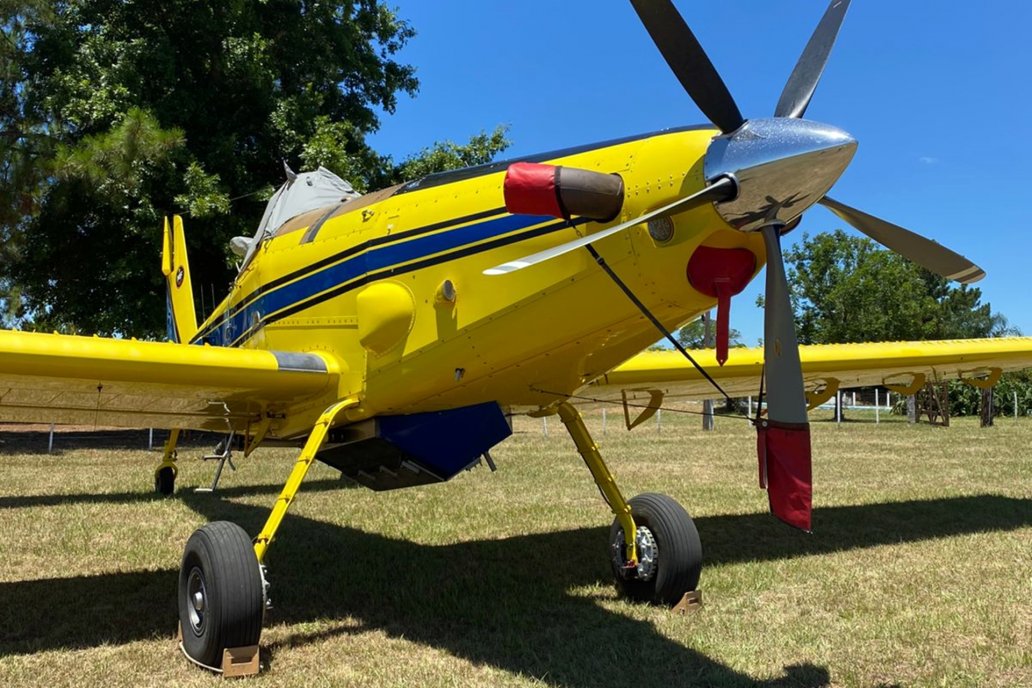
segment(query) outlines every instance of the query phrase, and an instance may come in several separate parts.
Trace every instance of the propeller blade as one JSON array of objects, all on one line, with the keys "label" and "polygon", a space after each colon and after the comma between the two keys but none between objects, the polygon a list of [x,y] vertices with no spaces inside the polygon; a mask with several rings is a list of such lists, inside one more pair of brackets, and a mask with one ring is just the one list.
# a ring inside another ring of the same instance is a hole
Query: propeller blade
[{"label": "propeller blade", "polygon": [[830,4],[807,44],[786,84],[775,110],[775,117],[801,118],[805,113],[825,67],[829,55],[849,5],[849,0],[831,0]]},{"label": "propeller blade", "polygon": [[810,439],[804,385],[788,285],[780,247],[780,227],[768,224],[762,231],[767,254],[764,329],[764,371],[767,393],[767,415],[758,422],[758,450],[762,485],[767,488],[771,510],[779,519],[804,530],[810,531],[812,490]]},{"label": "propeller blade", "polygon": [[632,5],[656,46],[688,94],[704,114],[724,133],[735,130],[745,121],[729,91],[700,44],[670,0],[631,0]]},{"label": "propeller blade", "polygon": [[807,422],[807,407],[789,289],[780,247],[780,234],[778,226],[770,225],[762,230],[767,254],[764,326],[764,359],[767,393],[768,419],[778,422],[798,424]]},{"label": "propeller blade", "polygon": [[825,196],[820,202],[843,220],[870,238],[932,272],[951,280],[966,284],[977,282],[985,276],[985,272],[971,261],[940,244],[930,239],[898,226],[865,213]]},{"label": "propeller blade", "polygon": [[664,217],[709,203],[725,200],[735,193],[736,183],[727,177],[721,177],[708,186],[696,193],[679,199],[667,205],[620,224],[525,257],[496,266],[483,271],[484,275],[501,275],[522,269],[546,261],[630,228],[660,217]]}]

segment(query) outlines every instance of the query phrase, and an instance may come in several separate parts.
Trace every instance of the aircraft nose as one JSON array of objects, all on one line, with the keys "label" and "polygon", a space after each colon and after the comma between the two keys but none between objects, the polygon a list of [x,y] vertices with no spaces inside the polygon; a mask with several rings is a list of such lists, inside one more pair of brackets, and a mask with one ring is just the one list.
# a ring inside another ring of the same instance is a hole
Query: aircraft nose
[{"label": "aircraft nose", "polygon": [[773,118],[750,120],[734,131],[714,139],[705,156],[704,175],[711,182],[720,176],[732,176],[738,183],[738,195],[732,200],[715,204],[717,210],[729,225],[742,231],[756,231],[767,225],[789,223],[822,198],[844,171],[854,155],[857,141],[845,131],[829,125],[799,119]]}]

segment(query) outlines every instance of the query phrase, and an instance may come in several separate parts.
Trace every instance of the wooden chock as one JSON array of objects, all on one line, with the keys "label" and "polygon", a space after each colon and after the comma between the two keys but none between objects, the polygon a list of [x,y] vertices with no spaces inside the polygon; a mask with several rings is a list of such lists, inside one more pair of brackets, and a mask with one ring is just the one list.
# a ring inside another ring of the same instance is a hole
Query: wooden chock
[{"label": "wooden chock", "polygon": [[703,603],[701,590],[695,590],[685,593],[681,600],[672,608],[672,612],[677,614],[684,615],[702,608]]},{"label": "wooden chock", "polygon": [[188,655],[182,644],[182,626],[178,623],[177,630],[177,643],[186,658],[193,663],[215,673],[219,673],[225,678],[243,677],[257,675],[260,671],[260,650],[258,645],[224,649],[221,667],[213,667],[202,664]]},{"label": "wooden chock", "polygon": [[253,645],[236,648],[228,648],[224,650],[222,664],[222,676],[228,678],[249,676],[258,674],[260,670],[260,654],[258,645]]}]

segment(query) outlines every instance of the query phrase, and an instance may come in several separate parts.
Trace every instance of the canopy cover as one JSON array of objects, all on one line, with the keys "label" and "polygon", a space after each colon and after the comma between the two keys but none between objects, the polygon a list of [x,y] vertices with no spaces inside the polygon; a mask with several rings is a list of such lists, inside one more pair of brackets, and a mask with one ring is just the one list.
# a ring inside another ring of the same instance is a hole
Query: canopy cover
[{"label": "canopy cover", "polygon": [[292,218],[312,210],[349,201],[361,196],[350,184],[322,166],[315,171],[296,174],[284,163],[287,180],[271,197],[256,232],[252,238],[244,237],[235,237],[231,242],[232,250],[244,258],[242,265],[246,265],[256,248],[281,225]]}]

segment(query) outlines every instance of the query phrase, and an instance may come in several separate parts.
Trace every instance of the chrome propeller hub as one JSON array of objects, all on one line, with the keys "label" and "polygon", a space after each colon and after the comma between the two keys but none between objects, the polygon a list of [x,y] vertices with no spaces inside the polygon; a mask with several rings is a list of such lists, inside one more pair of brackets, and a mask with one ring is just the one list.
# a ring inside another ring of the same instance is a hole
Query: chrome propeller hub
[{"label": "chrome propeller hub", "polygon": [[856,140],[847,133],[833,126],[805,120],[780,117],[750,120],[732,132],[714,138],[706,154],[704,164],[704,176],[711,182],[720,177],[733,177],[738,185],[738,195],[731,200],[714,204],[716,209],[728,224],[742,231],[757,231],[768,225],[786,225],[820,200],[838,179],[851,161],[857,146]]}]

